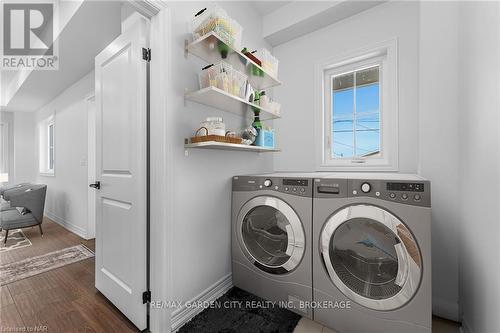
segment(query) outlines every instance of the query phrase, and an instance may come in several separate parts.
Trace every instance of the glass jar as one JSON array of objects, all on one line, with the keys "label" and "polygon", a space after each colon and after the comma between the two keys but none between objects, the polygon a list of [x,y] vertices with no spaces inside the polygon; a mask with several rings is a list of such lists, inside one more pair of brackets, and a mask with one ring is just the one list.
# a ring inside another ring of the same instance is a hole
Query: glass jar
[{"label": "glass jar", "polygon": [[226,131],[226,127],[223,121],[223,117],[207,117],[205,121],[203,122],[202,122],[201,126],[206,128],[207,130],[207,135],[214,135],[225,136]]}]

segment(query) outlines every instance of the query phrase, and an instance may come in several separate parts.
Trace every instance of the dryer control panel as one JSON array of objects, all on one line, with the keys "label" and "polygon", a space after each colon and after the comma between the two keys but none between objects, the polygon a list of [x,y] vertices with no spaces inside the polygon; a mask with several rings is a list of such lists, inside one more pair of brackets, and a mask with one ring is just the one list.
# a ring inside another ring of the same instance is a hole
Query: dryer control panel
[{"label": "dryer control panel", "polygon": [[369,197],[416,206],[431,207],[430,185],[430,181],[413,181],[360,179],[315,179],[315,186],[314,197],[323,198],[332,198],[337,197],[341,198],[354,197]]},{"label": "dryer control panel", "polygon": [[312,197],[312,179],[304,178],[288,178],[276,177],[254,176],[235,176],[233,179],[233,191],[255,191],[266,190],[279,192],[297,196]]}]

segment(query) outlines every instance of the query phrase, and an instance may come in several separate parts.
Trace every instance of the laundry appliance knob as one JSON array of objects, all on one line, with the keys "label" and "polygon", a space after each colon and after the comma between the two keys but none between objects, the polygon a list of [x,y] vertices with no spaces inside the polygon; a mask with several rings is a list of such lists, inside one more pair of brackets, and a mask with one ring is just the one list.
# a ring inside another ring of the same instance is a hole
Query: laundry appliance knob
[{"label": "laundry appliance knob", "polygon": [[272,185],[272,181],[270,179],[266,179],[264,182],[264,186],[266,187],[270,187]]},{"label": "laundry appliance knob", "polygon": [[366,182],[361,185],[361,190],[363,193],[367,193],[370,192],[371,188],[371,185],[368,183]]}]

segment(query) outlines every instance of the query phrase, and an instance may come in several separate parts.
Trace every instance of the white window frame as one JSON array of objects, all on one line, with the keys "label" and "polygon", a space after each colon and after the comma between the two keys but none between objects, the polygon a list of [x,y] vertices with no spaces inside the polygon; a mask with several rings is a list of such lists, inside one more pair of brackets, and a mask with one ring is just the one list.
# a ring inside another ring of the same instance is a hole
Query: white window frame
[{"label": "white window frame", "polygon": [[[318,171],[398,171],[398,70],[397,39],[384,42],[335,57],[327,59],[315,65],[315,88],[316,94],[315,117],[316,166]],[[331,103],[332,93],[331,84],[333,76],[373,66],[379,65],[380,102],[380,156],[373,156],[366,158],[332,158],[331,154],[332,116]]]},{"label": "white window frame", "polygon": [[[39,174],[42,176],[55,176],[56,148],[56,135],[55,116],[54,114],[39,123]],[[50,168],[50,132],[49,130],[50,126],[53,126],[53,159],[52,168]]]}]

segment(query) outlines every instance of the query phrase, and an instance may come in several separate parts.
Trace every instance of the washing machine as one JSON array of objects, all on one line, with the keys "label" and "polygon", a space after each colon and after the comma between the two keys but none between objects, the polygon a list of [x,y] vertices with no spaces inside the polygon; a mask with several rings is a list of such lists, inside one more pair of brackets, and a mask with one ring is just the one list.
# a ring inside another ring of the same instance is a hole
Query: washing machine
[{"label": "washing machine", "polygon": [[309,305],[312,300],[312,260],[311,255],[312,233],[312,203],[313,179],[291,175],[284,176],[268,175],[234,176],[232,183],[232,276],[234,285],[249,292],[304,316],[312,318],[312,311]]},{"label": "washing machine", "polygon": [[396,333],[431,332],[431,201],[430,182],[416,175],[384,174],[334,174],[314,180],[313,227],[313,277],[314,319],[340,333],[392,332]]}]

